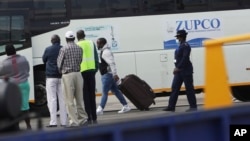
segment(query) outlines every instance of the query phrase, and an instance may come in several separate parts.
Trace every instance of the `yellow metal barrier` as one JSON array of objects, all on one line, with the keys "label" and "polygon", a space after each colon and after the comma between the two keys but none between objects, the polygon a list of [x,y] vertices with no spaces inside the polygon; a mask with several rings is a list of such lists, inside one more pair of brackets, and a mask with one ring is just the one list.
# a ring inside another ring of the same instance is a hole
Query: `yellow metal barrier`
[{"label": "yellow metal barrier", "polygon": [[241,35],[238,35],[234,36],[215,39],[204,41],[205,51],[205,91],[204,109],[208,109],[222,107],[231,106],[232,104],[232,100],[229,86],[227,78],[226,66],[224,60],[223,47],[222,49],[223,44],[228,43],[250,40],[250,34],[245,34]]}]

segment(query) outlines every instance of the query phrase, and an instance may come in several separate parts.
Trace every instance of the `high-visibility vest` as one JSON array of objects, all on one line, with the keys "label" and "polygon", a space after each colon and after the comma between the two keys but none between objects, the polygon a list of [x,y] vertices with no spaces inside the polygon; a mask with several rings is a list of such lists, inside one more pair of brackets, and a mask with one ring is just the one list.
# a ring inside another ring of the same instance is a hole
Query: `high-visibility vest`
[{"label": "high-visibility vest", "polygon": [[83,55],[81,64],[80,68],[82,69],[80,71],[82,72],[88,70],[96,69],[95,66],[95,62],[94,47],[95,47],[93,42],[90,40],[82,40],[78,42],[77,45],[78,45],[82,48],[83,52]]}]

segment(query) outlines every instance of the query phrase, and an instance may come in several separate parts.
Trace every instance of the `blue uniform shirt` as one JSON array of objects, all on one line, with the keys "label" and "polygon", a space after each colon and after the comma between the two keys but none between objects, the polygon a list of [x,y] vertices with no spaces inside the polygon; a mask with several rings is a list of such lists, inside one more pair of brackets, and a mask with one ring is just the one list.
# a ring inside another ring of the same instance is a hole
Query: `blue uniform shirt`
[{"label": "blue uniform shirt", "polygon": [[180,71],[180,72],[189,75],[187,74],[192,74],[193,72],[193,68],[192,64],[190,60],[191,47],[190,46],[187,42],[182,42],[179,47],[175,50],[175,67],[181,70]]}]

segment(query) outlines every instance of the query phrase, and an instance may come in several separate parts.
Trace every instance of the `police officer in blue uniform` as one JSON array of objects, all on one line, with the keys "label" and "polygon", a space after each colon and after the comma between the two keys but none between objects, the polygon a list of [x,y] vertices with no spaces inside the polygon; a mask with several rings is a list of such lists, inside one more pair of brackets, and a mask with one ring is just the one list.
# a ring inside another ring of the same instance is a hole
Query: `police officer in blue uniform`
[{"label": "police officer in blue uniform", "polygon": [[177,32],[176,39],[178,45],[179,43],[179,47],[175,50],[175,57],[174,64],[175,62],[175,67],[173,72],[174,76],[172,84],[172,91],[169,99],[169,103],[167,107],[162,110],[166,111],[170,111],[174,112],[176,104],[180,90],[183,81],[185,85],[187,98],[189,103],[190,107],[187,111],[187,112],[191,111],[195,111],[197,110],[197,106],[195,93],[193,83],[193,68],[192,64],[190,60],[191,47],[190,46],[186,41],[186,37],[188,33],[184,30],[178,30]]}]

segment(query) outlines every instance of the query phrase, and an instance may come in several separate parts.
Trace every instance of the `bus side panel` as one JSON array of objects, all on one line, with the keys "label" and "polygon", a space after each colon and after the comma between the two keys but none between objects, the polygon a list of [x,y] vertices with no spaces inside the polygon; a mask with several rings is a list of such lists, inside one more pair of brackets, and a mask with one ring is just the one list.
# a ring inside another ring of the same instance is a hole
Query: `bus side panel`
[{"label": "bus side panel", "polygon": [[249,56],[250,50],[250,44],[243,44],[243,45],[225,46],[223,46],[224,52],[226,53],[224,53],[226,64],[228,79],[230,83],[246,83],[250,81],[250,71],[245,69],[250,67],[250,61],[249,63],[250,58],[250,54]]},{"label": "bus side panel", "polygon": [[[172,80],[172,75],[171,70],[174,68],[171,66],[169,66],[169,61],[170,61],[168,57],[171,51],[167,51],[161,50],[163,51],[153,51],[137,52],[136,55],[136,61],[137,75],[142,79],[146,81],[152,88],[156,88],[160,89],[168,87],[170,87],[169,79],[170,80]],[[171,63],[173,64],[172,60]]]},{"label": "bus side panel", "polygon": [[[33,100],[35,99],[34,94],[34,80],[33,75],[34,77],[33,72],[34,74],[33,69],[33,63],[32,58],[33,60],[32,52],[32,48],[30,48],[20,51],[20,54],[26,55],[25,56],[29,62],[30,71],[30,75],[28,79],[29,80],[30,88],[30,98],[28,99]],[[27,55],[28,54],[30,55]]]},{"label": "bus side panel", "polygon": [[[173,76],[174,64],[174,49],[172,50],[155,51],[143,52],[137,52],[136,55],[136,61],[137,75],[139,76],[147,82],[148,82],[150,86],[155,89],[159,89],[166,90],[167,88],[171,88]],[[203,86],[204,84],[204,50],[201,48],[192,48],[191,59],[193,63],[194,71],[194,85],[197,86]]]},{"label": "bus side panel", "polygon": [[205,72],[205,55],[204,50],[206,49],[202,48],[192,48],[191,55],[191,59],[193,66],[193,70],[194,86],[199,86],[203,87],[204,86]]}]

